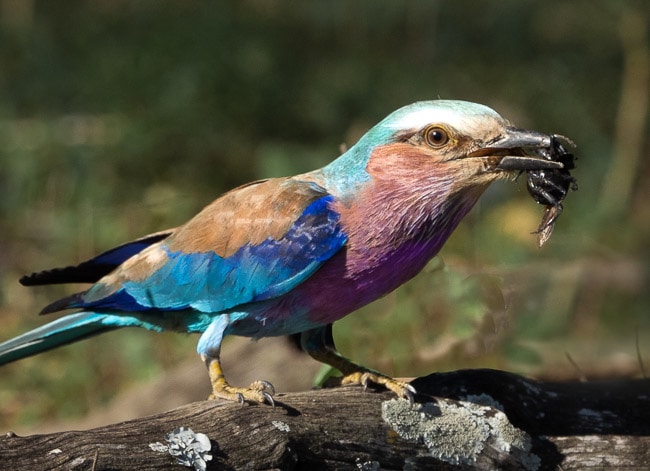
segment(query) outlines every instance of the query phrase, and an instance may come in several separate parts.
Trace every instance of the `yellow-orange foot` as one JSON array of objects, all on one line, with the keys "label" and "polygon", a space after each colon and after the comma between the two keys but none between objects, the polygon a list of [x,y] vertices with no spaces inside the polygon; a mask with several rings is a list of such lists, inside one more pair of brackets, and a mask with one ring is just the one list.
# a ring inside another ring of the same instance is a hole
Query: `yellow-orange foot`
[{"label": "yellow-orange foot", "polygon": [[415,388],[406,382],[400,381],[376,372],[361,369],[345,375],[341,379],[341,385],[362,385],[366,390],[369,382],[382,386],[395,393],[398,397],[408,399],[410,403],[414,403],[414,400],[416,392]]},{"label": "yellow-orange foot", "polygon": [[354,363],[337,352],[332,333],[332,323],[303,332],[301,336],[301,346],[311,357],[336,369],[343,373],[343,377],[338,380],[337,384],[346,385],[350,384],[363,386],[365,390],[370,382],[384,387],[395,393],[398,397],[408,399],[410,403],[414,402],[416,391],[414,387],[407,383],[392,378]]},{"label": "yellow-orange foot", "polygon": [[222,399],[239,402],[242,406],[245,402],[262,403],[267,403],[274,407],[273,395],[276,393],[273,385],[267,381],[261,380],[253,382],[248,388],[235,387],[231,386],[223,380],[213,383],[213,391],[207,399]]},{"label": "yellow-orange foot", "polygon": [[262,403],[267,403],[274,406],[273,396],[276,392],[273,386],[270,382],[263,380],[255,381],[247,388],[235,387],[231,386],[226,380],[218,358],[211,358],[206,360],[212,388],[212,393],[207,399],[222,399],[239,402],[242,406],[245,402]]}]

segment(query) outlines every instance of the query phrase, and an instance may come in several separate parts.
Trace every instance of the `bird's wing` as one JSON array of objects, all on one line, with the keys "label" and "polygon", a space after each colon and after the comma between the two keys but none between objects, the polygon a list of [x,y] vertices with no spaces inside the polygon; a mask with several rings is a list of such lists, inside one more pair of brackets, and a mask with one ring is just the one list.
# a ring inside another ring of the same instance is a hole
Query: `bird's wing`
[{"label": "bird's wing", "polygon": [[146,248],[127,260],[85,292],[56,302],[45,308],[44,313],[68,308],[101,309],[128,311],[194,309],[205,312],[219,312],[242,304],[264,300],[283,295],[302,282],[346,243],[346,237],[339,226],[339,215],[331,206],[334,197],[314,183],[285,178],[261,181],[238,188],[226,194],[207,207],[185,225],[180,227],[168,237]]},{"label": "bird's wing", "polygon": [[175,229],[170,229],[142,237],[106,251],[91,259],[74,266],[61,267],[33,273],[22,277],[19,281],[25,286],[70,283],[94,283],[114,270],[125,261],[146,248],[168,237]]}]

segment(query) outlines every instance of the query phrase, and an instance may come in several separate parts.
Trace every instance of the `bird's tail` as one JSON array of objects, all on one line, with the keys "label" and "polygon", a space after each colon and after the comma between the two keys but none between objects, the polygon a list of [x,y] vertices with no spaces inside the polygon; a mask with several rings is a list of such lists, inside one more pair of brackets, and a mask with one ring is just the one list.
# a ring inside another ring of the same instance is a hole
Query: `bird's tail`
[{"label": "bird's tail", "polygon": [[80,312],[68,315],[0,344],[0,365],[7,363],[73,342],[111,330],[122,327],[114,321],[115,315],[87,312]]}]

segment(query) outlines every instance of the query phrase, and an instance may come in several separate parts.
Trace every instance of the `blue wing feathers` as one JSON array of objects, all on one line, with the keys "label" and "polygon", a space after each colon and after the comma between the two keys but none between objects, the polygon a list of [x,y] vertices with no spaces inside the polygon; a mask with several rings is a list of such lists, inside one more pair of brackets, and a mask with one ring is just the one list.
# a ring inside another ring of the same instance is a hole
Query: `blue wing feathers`
[{"label": "blue wing feathers", "polygon": [[178,310],[190,308],[205,312],[219,312],[241,304],[269,299],[286,293],[309,277],[321,264],[339,250],[346,243],[346,237],[339,225],[339,215],[330,206],[333,196],[326,195],[311,202],[280,239],[268,238],[258,245],[245,245],[225,259],[213,252],[185,253],[180,251],[172,252],[162,242],[167,258],[167,262],[143,280],[125,282],[119,290],[102,299],[92,299],[92,295],[87,297],[87,303],[74,306],[82,308],[127,311],[139,311],[152,309],[167,310]]}]

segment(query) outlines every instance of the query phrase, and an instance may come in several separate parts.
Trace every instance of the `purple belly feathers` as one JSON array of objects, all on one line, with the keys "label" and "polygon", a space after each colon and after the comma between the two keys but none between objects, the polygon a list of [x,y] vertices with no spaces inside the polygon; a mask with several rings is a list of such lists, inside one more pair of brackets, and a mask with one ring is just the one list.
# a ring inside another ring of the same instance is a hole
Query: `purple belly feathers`
[{"label": "purple belly feathers", "polygon": [[331,323],[369,303],[389,293],[416,275],[441,248],[448,235],[443,233],[439,238],[429,240],[408,242],[397,248],[386,252],[382,258],[382,263],[369,264],[368,259],[345,248],[329,261],[306,282],[295,291],[302,292],[299,299],[305,300],[309,311],[307,315],[309,320],[318,324]]}]

